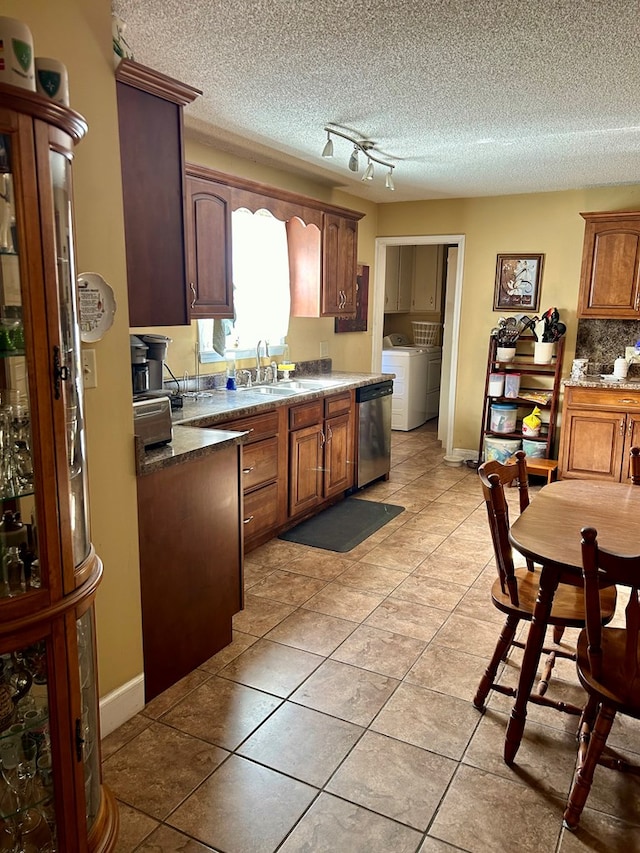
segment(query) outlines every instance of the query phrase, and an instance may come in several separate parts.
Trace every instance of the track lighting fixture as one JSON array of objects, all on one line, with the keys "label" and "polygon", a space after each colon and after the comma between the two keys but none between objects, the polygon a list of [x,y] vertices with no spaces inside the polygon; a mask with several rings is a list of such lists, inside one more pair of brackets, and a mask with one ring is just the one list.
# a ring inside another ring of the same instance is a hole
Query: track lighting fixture
[{"label": "track lighting fixture", "polygon": [[362,152],[367,158],[367,164],[362,178],[363,182],[372,181],[374,176],[374,162],[389,170],[385,178],[385,185],[387,189],[394,190],[393,171],[395,164],[388,162],[377,155],[374,142],[367,139],[355,137],[332,127],[324,127],[328,137],[321,155],[325,157],[333,157],[333,146],[332,135],[345,139],[354,145],[348,163],[348,168],[353,172],[359,172],[359,153]]}]

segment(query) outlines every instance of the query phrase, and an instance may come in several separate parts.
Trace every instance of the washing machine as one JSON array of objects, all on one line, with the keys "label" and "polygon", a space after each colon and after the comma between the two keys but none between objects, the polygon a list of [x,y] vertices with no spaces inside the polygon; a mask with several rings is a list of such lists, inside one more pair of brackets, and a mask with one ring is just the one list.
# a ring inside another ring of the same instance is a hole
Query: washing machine
[{"label": "washing machine", "polygon": [[442,351],[441,347],[433,345],[419,346],[411,345],[407,337],[400,334],[392,334],[383,338],[382,365],[382,373],[395,373],[392,401],[392,430],[409,431],[438,416]]}]

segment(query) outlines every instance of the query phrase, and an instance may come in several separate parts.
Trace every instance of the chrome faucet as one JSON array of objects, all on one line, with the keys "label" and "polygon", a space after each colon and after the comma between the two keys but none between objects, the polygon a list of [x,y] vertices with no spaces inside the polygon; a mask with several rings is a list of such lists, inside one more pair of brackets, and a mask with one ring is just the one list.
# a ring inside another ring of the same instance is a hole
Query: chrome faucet
[{"label": "chrome faucet", "polygon": [[263,379],[263,374],[260,359],[260,348],[261,344],[264,344],[265,357],[269,358],[268,343],[266,340],[259,340],[256,347],[256,384],[260,383]]}]

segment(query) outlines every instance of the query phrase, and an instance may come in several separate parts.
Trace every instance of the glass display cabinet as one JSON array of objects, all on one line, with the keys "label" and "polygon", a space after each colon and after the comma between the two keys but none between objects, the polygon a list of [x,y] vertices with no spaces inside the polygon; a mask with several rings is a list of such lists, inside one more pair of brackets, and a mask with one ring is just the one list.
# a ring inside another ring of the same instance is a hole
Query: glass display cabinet
[{"label": "glass display cabinet", "polygon": [[101,779],[94,613],[94,600],[103,566],[90,543],[79,329],[77,316],[71,184],[72,149],[88,129],[81,115],[28,91],[0,83],[0,851],[39,853],[114,850],[117,832],[117,806]]}]

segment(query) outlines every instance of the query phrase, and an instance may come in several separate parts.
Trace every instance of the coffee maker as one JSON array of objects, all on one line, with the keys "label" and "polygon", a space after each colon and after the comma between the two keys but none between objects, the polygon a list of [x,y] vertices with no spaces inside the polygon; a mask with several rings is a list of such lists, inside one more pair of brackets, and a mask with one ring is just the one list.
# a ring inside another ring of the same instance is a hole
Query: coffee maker
[{"label": "coffee maker", "polygon": [[134,397],[141,395],[152,397],[165,394],[164,385],[164,364],[166,357],[168,345],[172,339],[163,335],[148,334],[130,335],[131,364],[132,368],[132,388]]}]

